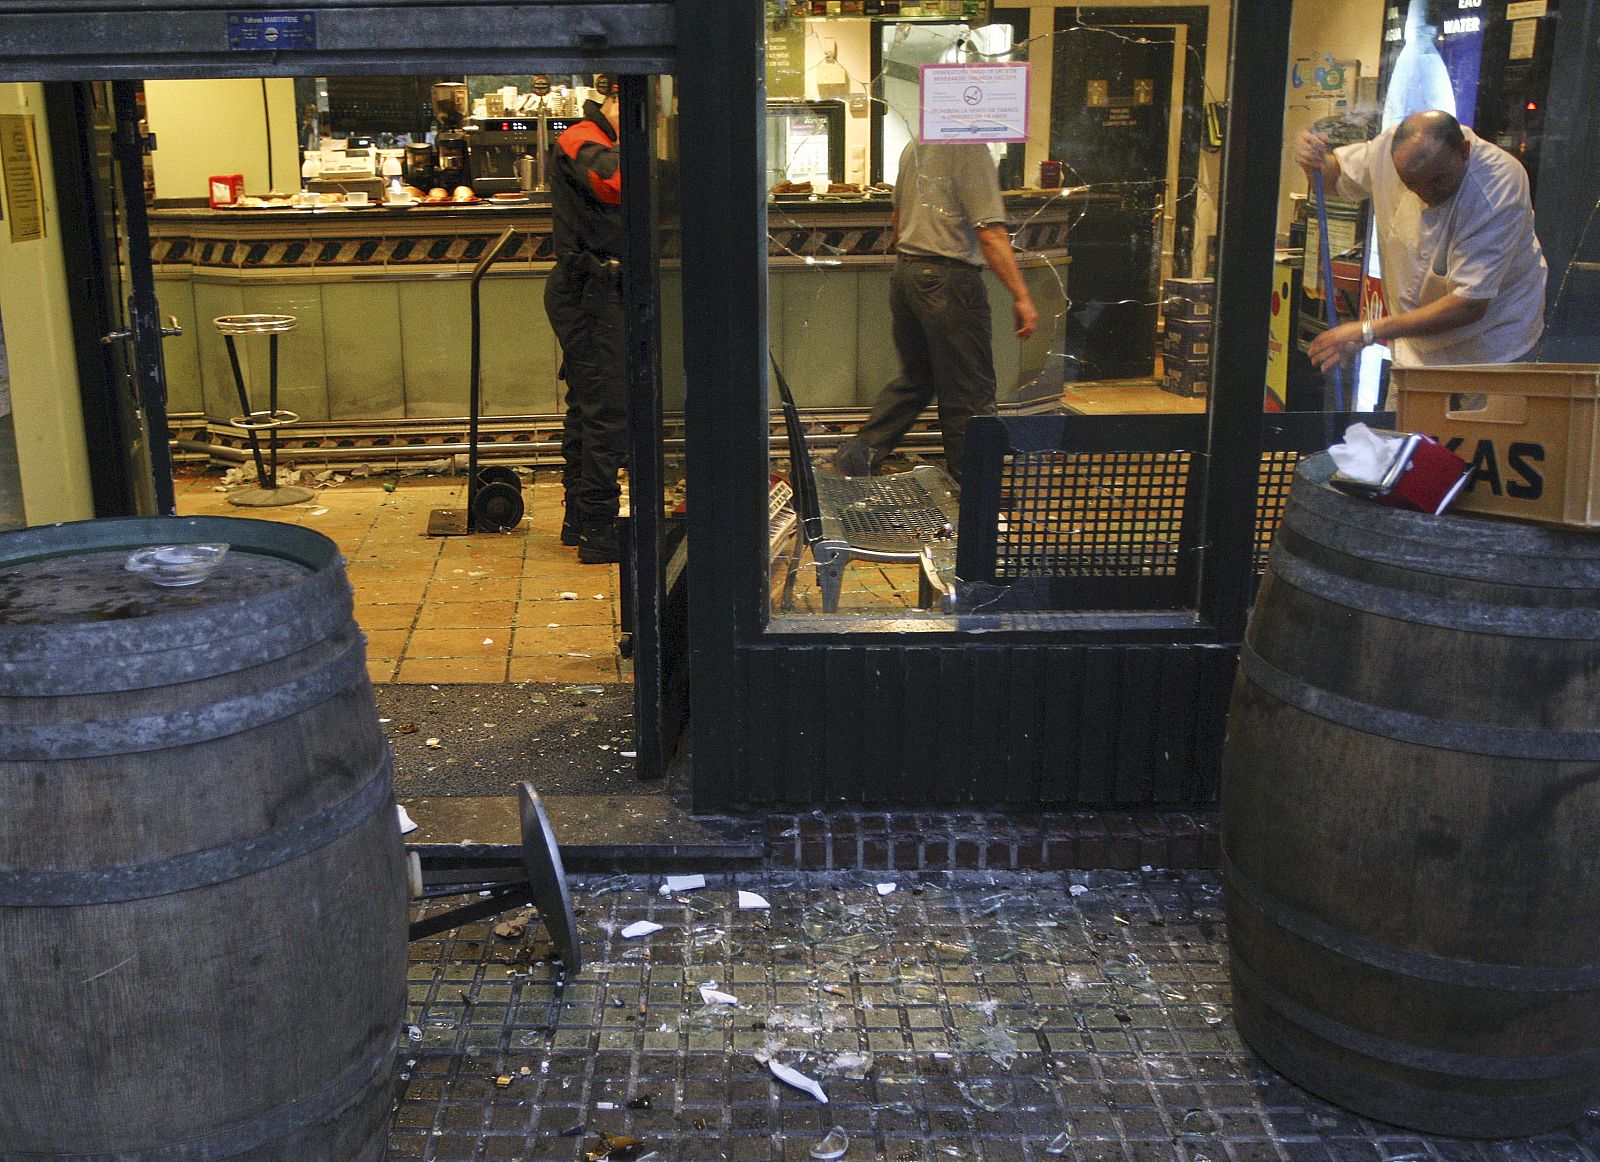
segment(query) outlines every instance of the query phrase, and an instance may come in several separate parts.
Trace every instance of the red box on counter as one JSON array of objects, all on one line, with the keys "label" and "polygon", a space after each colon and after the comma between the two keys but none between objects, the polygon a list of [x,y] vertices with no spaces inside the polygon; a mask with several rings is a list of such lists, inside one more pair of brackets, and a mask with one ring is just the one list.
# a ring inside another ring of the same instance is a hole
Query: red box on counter
[{"label": "red box on counter", "polygon": [[242,174],[233,174],[229,175],[212,175],[208,180],[210,209],[237,204],[243,195],[244,189],[244,179]]}]

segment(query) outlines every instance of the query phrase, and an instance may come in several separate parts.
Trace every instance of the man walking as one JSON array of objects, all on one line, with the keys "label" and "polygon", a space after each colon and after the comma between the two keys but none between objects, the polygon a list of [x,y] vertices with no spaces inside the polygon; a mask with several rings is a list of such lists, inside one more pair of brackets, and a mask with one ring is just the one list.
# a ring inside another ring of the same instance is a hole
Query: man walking
[{"label": "man walking", "polygon": [[981,274],[986,263],[1012,297],[1017,336],[1032,336],[1039,317],[1014,258],[995,166],[985,145],[974,143],[912,143],[901,153],[892,220],[897,258],[890,291],[893,336],[901,373],[882,390],[864,427],[836,455],[833,466],[849,475],[868,475],[897,444],[930,400],[936,397],[948,473],[959,482],[962,473],[965,427],[972,416],[994,413],[996,394],[990,309]]}]

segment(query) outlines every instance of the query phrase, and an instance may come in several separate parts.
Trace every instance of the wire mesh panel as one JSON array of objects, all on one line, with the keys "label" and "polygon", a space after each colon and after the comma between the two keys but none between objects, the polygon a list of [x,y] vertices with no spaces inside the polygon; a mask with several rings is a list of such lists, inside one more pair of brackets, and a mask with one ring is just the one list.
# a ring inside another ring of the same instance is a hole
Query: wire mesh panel
[{"label": "wire mesh panel", "polygon": [[953,535],[949,517],[914,474],[907,472],[873,478],[818,475],[817,485],[827,508],[837,510],[846,538],[853,544],[888,551],[918,551],[929,541]]},{"label": "wire mesh panel", "polygon": [[1295,469],[1304,453],[1296,451],[1263,451],[1261,460],[1254,528],[1253,569],[1258,576],[1264,573],[1274,538],[1282,517],[1293,480]]},{"label": "wire mesh panel", "polygon": [[1011,453],[1002,465],[1001,518],[997,527],[994,576],[998,580],[1044,577],[1174,576],[1178,568],[1180,533],[1187,494],[1191,452],[1172,451],[1044,452]]}]

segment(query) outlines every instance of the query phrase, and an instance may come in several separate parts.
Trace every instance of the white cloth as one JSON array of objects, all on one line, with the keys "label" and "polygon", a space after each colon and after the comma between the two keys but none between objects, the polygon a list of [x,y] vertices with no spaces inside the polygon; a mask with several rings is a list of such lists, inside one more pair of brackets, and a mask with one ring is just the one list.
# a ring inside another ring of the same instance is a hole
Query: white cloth
[{"label": "white cloth", "polygon": [[1508,362],[1528,353],[1542,334],[1547,267],[1537,239],[1526,171],[1517,159],[1463,127],[1470,149],[1466,173],[1456,193],[1437,207],[1428,207],[1402,183],[1392,158],[1393,127],[1370,141],[1335,149],[1341,172],[1337,195],[1355,200],[1371,197],[1377,224],[1377,243],[1385,295],[1391,315],[1414,310],[1451,293],[1490,304],[1478,324],[1437,335],[1395,339],[1391,344],[1397,364],[1408,365]]}]

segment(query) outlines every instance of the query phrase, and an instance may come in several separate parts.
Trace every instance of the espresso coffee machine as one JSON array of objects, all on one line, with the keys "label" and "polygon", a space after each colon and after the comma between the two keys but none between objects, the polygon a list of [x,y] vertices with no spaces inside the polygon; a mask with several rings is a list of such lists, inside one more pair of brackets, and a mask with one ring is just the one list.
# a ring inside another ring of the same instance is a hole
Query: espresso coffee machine
[{"label": "espresso coffee machine", "polygon": [[537,172],[537,162],[532,166],[524,165],[524,159],[536,159],[541,151],[540,117],[491,117],[479,118],[476,127],[467,130],[473,189],[481,196],[510,193],[533,188],[525,179]]},{"label": "espresso coffee machine", "polygon": [[435,150],[432,144],[425,142],[417,142],[406,145],[404,155],[404,181],[410,186],[425,193],[437,185],[437,167]]},{"label": "espresso coffee machine", "polygon": [[469,109],[468,89],[464,83],[445,82],[431,86],[434,116],[439,128],[435,134],[434,147],[436,171],[434,184],[452,192],[458,187],[472,184],[467,135],[461,130]]}]

